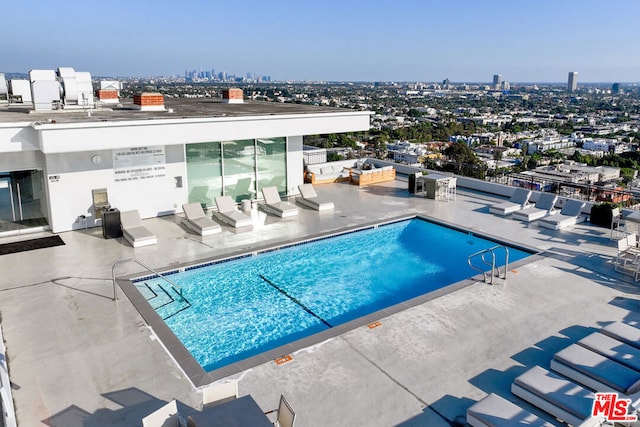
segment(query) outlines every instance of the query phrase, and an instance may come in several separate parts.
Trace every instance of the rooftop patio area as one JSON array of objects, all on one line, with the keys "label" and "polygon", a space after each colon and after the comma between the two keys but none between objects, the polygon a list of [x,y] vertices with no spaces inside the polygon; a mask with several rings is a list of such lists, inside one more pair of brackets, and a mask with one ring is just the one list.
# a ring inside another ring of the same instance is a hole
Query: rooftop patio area
[{"label": "rooftop patio area", "polygon": [[[381,324],[377,328],[359,327],[323,342],[294,352],[291,361],[277,365],[272,359],[231,376],[239,381],[239,395],[251,395],[265,411],[275,408],[282,393],[296,410],[296,426],[435,426],[464,425],[466,409],[491,391],[551,420],[510,393],[512,380],[534,364],[548,367],[553,353],[612,321],[640,322],[638,288],[631,277],[616,273],[611,262],[617,251],[608,229],[582,223],[568,229],[555,231],[490,214],[488,206],[505,199],[459,188],[455,200],[437,201],[409,195],[406,181],[400,180],[364,187],[343,183],[315,186],[318,194],[336,203],[333,211],[318,212],[299,206],[299,217],[282,219],[253,208],[254,230],[238,230],[223,225],[223,232],[202,239],[178,224],[180,217],[166,216],[143,221],[158,238],[158,244],[134,249],[122,239],[103,239],[100,227],[60,234],[66,245],[0,256],[1,282],[0,312],[19,426],[137,426],[143,417],[174,398],[183,417],[200,410],[202,393],[195,388],[120,289],[114,303],[111,270],[117,260],[134,257],[156,269],[269,245],[404,215],[419,214],[487,235],[538,249],[542,254],[511,271],[507,283],[493,286],[480,282],[408,309],[375,319]],[[125,275],[143,271],[132,263],[120,265],[115,273]],[[1,244],[17,238],[2,238]]]}]

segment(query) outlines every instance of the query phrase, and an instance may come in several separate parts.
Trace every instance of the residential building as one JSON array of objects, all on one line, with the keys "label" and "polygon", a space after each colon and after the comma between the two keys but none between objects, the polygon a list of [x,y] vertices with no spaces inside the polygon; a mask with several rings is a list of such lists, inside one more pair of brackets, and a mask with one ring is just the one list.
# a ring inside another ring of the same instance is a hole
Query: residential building
[{"label": "residential building", "polygon": [[577,90],[577,86],[578,72],[572,71],[574,72],[569,72],[568,77],[568,89],[567,87],[568,92],[572,93],[576,91]]},{"label": "residential building", "polygon": [[500,89],[502,81],[502,77],[501,74],[497,74],[493,75],[493,88],[496,89]]}]

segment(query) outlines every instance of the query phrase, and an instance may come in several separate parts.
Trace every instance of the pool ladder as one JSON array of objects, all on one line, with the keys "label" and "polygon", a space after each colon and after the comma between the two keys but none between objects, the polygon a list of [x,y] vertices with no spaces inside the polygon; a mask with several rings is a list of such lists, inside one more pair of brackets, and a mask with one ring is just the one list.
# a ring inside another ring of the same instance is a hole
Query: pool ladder
[{"label": "pool ladder", "polygon": [[[498,245],[493,247],[482,250],[468,256],[468,265],[473,269],[482,273],[484,282],[493,285],[494,276],[500,278],[506,283],[508,269],[509,255],[509,251],[507,247],[502,245]],[[500,267],[496,265],[496,258],[495,251],[501,249],[505,251],[505,262],[503,275],[501,274]],[[473,259],[480,260],[484,265],[492,267],[491,268],[490,272],[486,271],[479,267],[473,265]],[[492,257],[490,261],[485,258],[488,254]]]},{"label": "pool ladder", "polygon": [[130,258],[128,259],[122,259],[115,262],[112,267],[113,294],[113,300],[115,301],[117,298],[117,286],[115,273],[115,269],[117,265],[122,264],[128,262],[134,262],[168,283],[180,297],[184,300],[182,289],[179,285],[164,276],[160,273],[148,266],[144,264],[135,258]]}]

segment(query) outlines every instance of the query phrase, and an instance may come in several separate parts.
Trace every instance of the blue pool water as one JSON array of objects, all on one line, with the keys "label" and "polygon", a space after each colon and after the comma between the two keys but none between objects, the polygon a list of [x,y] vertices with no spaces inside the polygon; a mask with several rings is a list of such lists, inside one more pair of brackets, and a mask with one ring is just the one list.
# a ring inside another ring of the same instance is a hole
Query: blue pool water
[{"label": "blue pool water", "polygon": [[[495,242],[419,219],[413,219],[337,236],[165,276],[181,287],[185,302],[168,283],[157,278],[138,281],[135,285],[205,370],[210,371],[274,348],[471,277],[478,273],[467,266],[467,256],[483,249],[495,246]],[[511,247],[508,254],[510,263],[532,254]],[[504,251],[497,251],[497,265],[504,265]]]}]

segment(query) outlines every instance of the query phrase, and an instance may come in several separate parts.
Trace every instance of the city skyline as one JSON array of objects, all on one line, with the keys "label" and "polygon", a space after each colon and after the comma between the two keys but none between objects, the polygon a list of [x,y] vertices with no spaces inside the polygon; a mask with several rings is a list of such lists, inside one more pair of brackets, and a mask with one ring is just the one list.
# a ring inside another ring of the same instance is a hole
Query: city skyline
[{"label": "city skyline", "polygon": [[179,3],[160,0],[152,3],[115,0],[106,7],[96,2],[67,1],[63,9],[59,4],[30,0],[11,0],[3,7],[7,17],[0,43],[0,54],[3,58],[2,72],[27,72],[32,69],[54,69],[60,66],[69,66],[101,76],[139,77],[184,75],[184,69],[212,68],[241,76],[250,73],[271,76],[273,80],[312,81],[415,81],[490,82],[496,73],[508,82],[565,82],[569,71],[579,71],[581,82],[640,82],[640,56],[636,46],[627,42],[637,39],[640,32],[633,21],[640,11],[640,4],[632,0],[615,0],[604,5],[594,0],[558,2],[543,0],[530,4],[500,0],[476,2],[434,0],[394,2],[383,0],[373,3],[360,0],[313,3],[278,0],[267,3],[255,1],[215,3],[191,0]]}]

